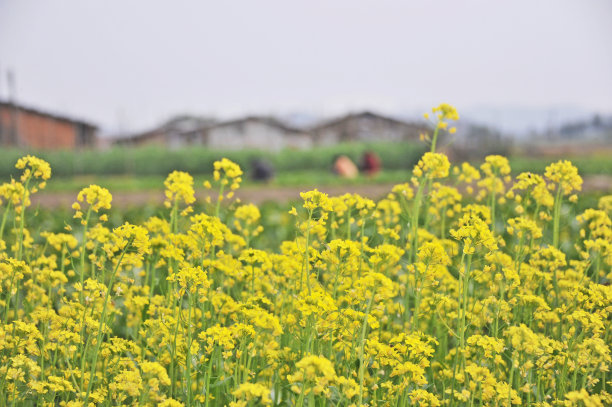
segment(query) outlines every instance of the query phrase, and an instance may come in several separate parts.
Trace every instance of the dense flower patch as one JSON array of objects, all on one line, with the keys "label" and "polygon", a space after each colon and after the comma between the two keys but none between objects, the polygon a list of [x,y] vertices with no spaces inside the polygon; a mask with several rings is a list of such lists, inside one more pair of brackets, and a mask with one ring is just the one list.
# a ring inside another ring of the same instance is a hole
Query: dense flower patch
[{"label": "dense flower patch", "polygon": [[478,169],[467,163],[454,165],[434,148],[440,131],[454,132],[448,123],[459,118],[453,106],[441,105],[432,111],[431,150],[418,162],[408,183],[397,186],[378,202],[355,195],[330,197],[316,190],[302,193],[303,203],[290,210],[296,238],[277,247],[257,248],[256,241],[264,231],[258,207],[233,201],[233,193],[241,184],[242,169],[227,159],[215,163],[214,177],[203,186],[219,192],[203,213],[194,213],[194,181],[187,172],[171,172],[166,181],[166,217],[152,217],[141,225],[126,224],[113,229],[105,227],[112,198],[108,190],[95,185],[81,190],[73,206],[75,219],[66,221],[66,233],[53,233],[28,227],[30,195],[43,188],[52,171],[45,161],[29,156],[17,161],[23,177],[1,185],[0,266],[0,399],[3,405],[78,405],[333,406],[452,406],[475,405],[600,406],[611,405],[612,231],[611,226],[612,196],[602,198],[598,207],[570,216],[582,182],[574,166],[566,160],[549,165],[544,174],[522,173],[512,180],[507,159],[490,155]]}]

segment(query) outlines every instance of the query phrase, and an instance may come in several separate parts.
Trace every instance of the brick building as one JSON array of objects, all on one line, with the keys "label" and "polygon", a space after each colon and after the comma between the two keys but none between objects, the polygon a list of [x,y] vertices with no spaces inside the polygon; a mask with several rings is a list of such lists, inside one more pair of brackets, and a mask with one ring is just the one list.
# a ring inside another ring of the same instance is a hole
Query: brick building
[{"label": "brick building", "polygon": [[90,123],[29,108],[11,103],[0,101],[0,146],[7,146],[34,149],[72,149],[96,146],[96,139],[97,127]]}]

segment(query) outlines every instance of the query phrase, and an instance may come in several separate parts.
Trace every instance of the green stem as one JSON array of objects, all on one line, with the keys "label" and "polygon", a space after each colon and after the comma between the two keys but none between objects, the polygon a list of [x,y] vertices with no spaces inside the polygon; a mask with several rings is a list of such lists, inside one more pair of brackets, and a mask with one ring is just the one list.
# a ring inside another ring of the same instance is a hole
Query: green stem
[{"label": "green stem", "polygon": [[360,338],[359,360],[360,362],[358,375],[359,385],[359,401],[358,405],[361,406],[363,405],[363,391],[364,383],[365,365],[364,356],[365,338],[367,330],[368,325],[367,320],[374,298],[377,286],[373,286],[372,295],[369,300],[367,306],[362,327]]},{"label": "green stem", "polygon": [[446,216],[447,206],[443,206],[445,207],[442,210],[441,219],[440,238],[441,239],[445,239],[446,221]]},{"label": "green stem", "polygon": [[350,206],[347,210],[346,223],[346,238],[347,240],[351,240],[351,224],[350,220],[351,216],[351,210]]},{"label": "green stem", "polygon": [[[180,299],[178,299],[179,304],[174,304],[175,313],[174,320],[175,325],[174,328],[173,339],[171,353],[170,373],[171,381],[170,396],[173,397],[175,393],[176,381],[175,374],[176,376],[176,345],[179,327],[180,309]],[[169,292],[172,290],[168,290]]]},{"label": "green stem", "polygon": [[420,207],[423,191],[423,177],[419,181],[419,186],[417,192],[413,202],[412,214],[411,219],[412,242],[411,247],[411,258],[413,263],[415,262],[418,243],[418,226]]},{"label": "green stem", "polygon": [[[413,330],[418,330],[419,324],[420,300],[421,302],[421,289],[420,285],[421,281],[421,276],[417,264],[414,264],[415,272],[415,307],[413,315]],[[429,265],[426,265],[425,273],[426,275]]]},{"label": "green stem", "polygon": [[83,230],[83,238],[81,250],[80,265],[80,282],[81,286],[80,297],[79,297],[82,304],[84,299],[83,297],[84,293],[83,289],[85,270],[85,259],[87,238],[87,234],[89,221],[92,209],[90,204],[89,210],[88,209]]},{"label": "green stem", "polygon": [[21,260],[23,252],[23,237],[25,222],[25,212],[26,208],[25,203],[28,190],[29,183],[31,178],[28,177],[24,185],[24,191],[21,204],[22,210],[20,216],[20,227],[19,238],[18,251],[17,260]]},{"label": "green stem", "polygon": [[561,184],[558,184],[557,192],[554,203],[553,218],[553,247],[558,249],[559,243],[559,239],[560,217],[560,212],[562,201],[561,188]]},{"label": "green stem", "polygon": [[492,232],[495,232],[496,220],[496,195],[494,191],[492,191],[491,194],[490,198],[491,218],[491,228]]},{"label": "green stem", "polygon": [[[467,255],[467,261],[462,278],[461,290],[461,303],[459,327],[459,337],[461,357],[462,366],[465,367],[465,339],[466,323],[466,319],[468,296],[468,291],[470,272],[472,254]],[[463,265],[463,259],[462,262]]]},{"label": "green stem", "polygon": [[309,210],[308,224],[307,225],[305,240],[305,250],[304,259],[302,264],[302,268],[300,282],[300,291],[302,291],[303,286],[304,276],[306,278],[306,282],[309,294],[311,290],[310,284],[309,273],[309,247],[310,227],[312,216],[312,210]]},{"label": "green stem", "polygon": [[222,184],[220,186],[219,193],[219,197],[218,197],[215,209],[215,217],[219,218],[221,201],[222,199],[225,186],[226,185]]},{"label": "green stem", "polygon": [[11,204],[12,204],[10,200],[7,204],[6,210],[4,212],[1,224],[0,225],[0,240],[1,242],[3,238],[3,234],[7,218],[10,211]]},{"label": "green stem", "polygon": [[507,407],[511,407],[512,403],[512,396],[511,398],[512,393],[512,389],[513,385],[515,368],[514,363],[514,355],[512,355],[511,362],[511,369],[510,371],[508,385],[509,385],[508,390],[508,396]]},{"label": "green stem", "polygon": [[435,153],[436,145],[439,132],[439,127],[436,125],[432,138],[431,151],[433,153]]},{"label": "green stem", "polygon": [[173,234],[176,234],[178,229],[178,199],[175,199],[175,200],[172,207],[171,216],[171,220],[170,225],[171,223],[171,230]]},{"label": "green stem", "polygon": [[205,407],[209,407],[210,397],[210,384],[212,372],[212,364],[213,358],[215,354],[215,350],[213,349],[211,353],[210,358],[208,365],[206,380],[205,389],[206,393],[205,394]]},{"label": "green stem", "polygon": [[85,404],[89,400],[89,396],[93,387],[95,380],[95,371],[102,340],[103,332],[103,326],[105,322],[108,303],[112,289],[113,282],[120,265],[125,254],[132,243],[133,239],[131,239],[123,250],[119,259],[110,277],[109,284],[106,293],[99,325],[96,344],[96,348],[94,352],[92,363],[87,391],[84,400]]},{"label": "green stem", "polygon": [[185,361],[186,365],[185,370],[185,380],[187,387],[187,405],[190,406],[192,398],[191,379],[191,356],[190,352],[191,348],[192,338],[191,319],[193,302],[192,295],[188,292],[188,300],[189,308],[188,313],[187,332],[188,336],[186,353]]}]

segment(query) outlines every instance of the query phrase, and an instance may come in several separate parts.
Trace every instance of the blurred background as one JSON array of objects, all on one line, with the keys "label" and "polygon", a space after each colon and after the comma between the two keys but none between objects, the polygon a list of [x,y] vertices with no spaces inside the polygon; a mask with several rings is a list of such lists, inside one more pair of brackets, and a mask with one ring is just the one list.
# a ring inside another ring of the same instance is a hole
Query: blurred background
[{"label": "blurred background", "polygon": [[355,191],[368,195],[383,194],[391,184],[408,181],[412,167],[428,146],[419,139],[431,126],[422,114],[443,101],[456,107],[461,117],[456,134],[443,140],[440,147],[455,161],[468,160],[478,164],[487,153],[509,155],[514,172],[543,170],[547,164],[560,158],[572,159],[585,177],[585,189],[606,192],[612,186],[612,4],[609,0],[471,1],[442,0],[429,2],[344,0],[326,1],[168,1],[146,0],[62,1],[0,0],[0,175],[4,181],[14,174],[14,162],[27,151],[49,160],[55,175],[38,199],[45,205],[63,205],[74,200],[74,193],[92,181],[110,189],[121,205],[159,200],[165,176],[174,169],[189,171],[199,182],[209,177],[215,160],[225,156],[236,161],[246,170],[246,193],[250,200],[293,198],[301,190],[314,186],[334,192]]}]

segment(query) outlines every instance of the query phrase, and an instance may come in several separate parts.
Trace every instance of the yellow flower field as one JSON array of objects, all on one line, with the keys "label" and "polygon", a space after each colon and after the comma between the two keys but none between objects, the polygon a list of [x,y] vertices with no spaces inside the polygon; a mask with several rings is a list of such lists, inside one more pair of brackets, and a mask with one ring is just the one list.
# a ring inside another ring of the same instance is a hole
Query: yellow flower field
[{"label": "yellow flower field", "polygon": [[[73,219],[66,219],[66,233],[53,233],[30,226],[35,215],[29,197],[44,187],[52,172],[47,162],[29,155],[16,162],[23,175],[0,186],[0,405],[49,406],[115,405],[186,406],[612,406],[611,352],[612,318],[612,195],[600,199],[598,207],[570,216],[572,206],[579,199],[582,179],[568,160],[550,164],[544,174],[523,173],[512,179],[507,158],[489,155],[479,169],[467,163],[452,163],[435,148],[441,132],[455,133],[451,123],[460,117],[452,106],[443,103],[426,116],[433,124],[433,134],[422,137],[432,145],[414,168],[412,177],[377,202],[355,195],[332,197],[315,190],[302,193],[302,202],[288,213],[296,238],[265,250],[254,244],[264,231],[258,206],[236,202],[232,195],[241,184],[242,170],[227,158],[215,163],[213,179],[197,187],[188,173],[174,171],[166,180],[165,216],[111,229],[106,227],[113,198],[108,190],[92,184],[76,196]],[[202,214],[193,210],[195,187],[218,191]]]}]

